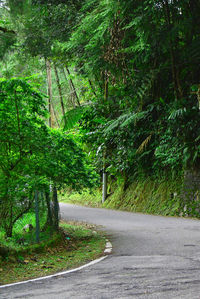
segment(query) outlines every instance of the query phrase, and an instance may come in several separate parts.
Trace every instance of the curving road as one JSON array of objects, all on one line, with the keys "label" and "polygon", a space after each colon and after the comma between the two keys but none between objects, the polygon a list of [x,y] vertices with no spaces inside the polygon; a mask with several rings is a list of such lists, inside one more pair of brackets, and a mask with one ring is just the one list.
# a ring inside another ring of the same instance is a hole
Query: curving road
[{"label": "curving road", "polygon": [[67,220],[73,220],[84,221],[102,226],[107,231],[109,238],[113,245],[113,253],[101,262],[89,267],[73,273],[67,274],[61,277],[56,277],[49,279],[0,289],[0,299],[24,298],[51,299],[70,298],[99,299],[110,298],[114,299],[123,298],[175,299],[173,298],[200,299],[200,221],[196,220],[154,216],[124,212],[109,210],[87,208],[64,204],[61,204],[62,217]]}]

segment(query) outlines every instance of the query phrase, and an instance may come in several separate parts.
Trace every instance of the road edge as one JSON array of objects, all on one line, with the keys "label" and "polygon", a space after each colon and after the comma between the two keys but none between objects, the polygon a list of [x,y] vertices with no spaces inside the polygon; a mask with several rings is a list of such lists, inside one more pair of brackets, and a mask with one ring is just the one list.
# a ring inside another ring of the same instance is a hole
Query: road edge
[{"label": "road edge", "polygon": [[39,281],[43,280],[60,276],[72,273],[83,269],[98,263],[102,261],[107,258],[110,253],[111,255],[112,249],[112,245],[110,241],[106,239],[106,244],[104,252],[104,256],[101,257],[90,262],[86,264],[81,266],[74,269],[69,270],[60,272],[50,275],[41,277],[28,280],[14,283],[4,285],[0,286],[0,289],[14,286],[24,284],[31,282]]}]

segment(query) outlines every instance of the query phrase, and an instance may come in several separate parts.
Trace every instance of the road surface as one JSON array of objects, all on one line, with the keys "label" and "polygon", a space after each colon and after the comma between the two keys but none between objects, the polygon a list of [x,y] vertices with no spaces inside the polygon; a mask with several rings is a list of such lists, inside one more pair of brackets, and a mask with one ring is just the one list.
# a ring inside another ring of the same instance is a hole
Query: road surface
[{"label": "road surface", "polygon": [[144,298],[153,299],[179,299],[183,298],[188,299],[200,299],[200,221],[196,220],[146,215],[102,209],[97,209],[87,208],[64,204],[61,204],[62,217],[67,220],[72,220],[85,221],[94,224],[101,225],[104,230],[108,233],[108,236],[113,245],[113,253],[101,262],[87,268],[60,277],[56,277],[49,279],[0,289],[0,299],[24,298],[51,299],[63,298],[92,299]]}]

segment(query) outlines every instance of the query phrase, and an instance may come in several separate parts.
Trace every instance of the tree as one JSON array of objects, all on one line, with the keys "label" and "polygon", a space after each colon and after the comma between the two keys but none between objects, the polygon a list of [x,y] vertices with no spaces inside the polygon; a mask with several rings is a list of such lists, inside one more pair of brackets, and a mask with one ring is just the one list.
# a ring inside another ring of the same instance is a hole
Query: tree
[{"label": "tree", "polygon": [[4,228],[8,237],[12,237],[12,229],[15,222],[25,213],[31,208],[33,200],[33,193],[35,190],[48,193],[50,184],[58,188],[66,186],[71,186],[79,188],[86,186],[91,187],[95,182],[95,174],[86,161],[86,157],[70,136],[66,136],[62,131],[50,129],[44,121],[48,115],[45,106],[45,102],[41,94],[25,80],[19,79],[11,79],[9,80],[1,79],[0,84],[0,153],[0,188],[1,224]]},{"label": "tree", "polygon": [[198,62],[200,58],[199,53],[199,24],[196,13],[199,9],[199,3],[188,1],[149,1],[108,1],[97,1],[87,2],[88,6],[83,6],[81,21],[76,27],[69,41],[65,46],[65,52],[83,73],[98,79],[94,81],[97,87],[100,80],[100,88],[90,109],[86,111],[81,121],[80,129],[90,149],[94,150],[94,158],[97,164],[102,166],[102,158],[106,156],[106,163],[111,174],[117,175],[121,174],[130,180],[134,177],[154,175],[160,177],[161,173],[166,176],[181,172],[187,168],[196,168],[199,163],[199,128],[197,128],[197,120],[199,116],[198,99],[199,73]]},{"label": "tree", "polygon": [[[0,141],[1,139],[0,152],[1,192],[1,204],[3,216],[5,221],[4,226],[7,236],[12,236],[12,227],[19,217],[30,208],[30,203],[27,197],[32,188],[33,183],[29,178],[29,159],[33,152],[38,150],[43,135],[45,135],[46,127],[41,117],[45,117],[47,113],[45,107],[45,103],[40,94],[24,80],[20,79],[7,80],[1,79],[0,84],[0,112],[1,126]],[[17,205],[17,208],[14,215],[13,207]],[[26,186],[27,180],[30,183]],[[21,201],[21,205],[16,203]]]},{"label": "tree", "polygon": [[13,27],[9,17],[9,14],[6,8],[2,6],[0,9],[0,15],[1,19],[0,24],[0,60],[4,58],[5,54],[9,51],[16,42],[16,33],[13,29]]},{"label": "tree", "polygon": [[[96,168],[101,171],[103,163],[110,174],[123,177],[126,181],[141,177],[152,176],[157,178],[164,177],[174,174],[182,176],[182,172],[186,169],[199,168],[199,128],[198,124],[199,114],[199,64],[200,60],[199,49],[199,23],[198,12],[200,8],[199,1],[183,0],[185,1],[149,0],[144,1],[98,0],[72,1],[65,3],[61,0],[55,1],[35,1],[29,4],[29,10],[24,9],[23,20],[24,27],[20,31],[23,37],[21,44],[27,52],[34,56],[40,55],[56,62],[62,68],[68,66],[70,70],[69,79],[75,74],[77,78],[76,83],[83,79],[84,85],[82,96],[79,95],[81,107],[65,112],[66,130],[79,120],[79,129],[82,135],[82,142],[87,145],[87,149],[93,157]],[[10,9],[12,13],[16,1],[10,0]],[[71,114],[71,126],[68,126],[68,120]],[[17,13],[23,13],[21,7]],[[87,103],[82,110],[83,103]]]}]

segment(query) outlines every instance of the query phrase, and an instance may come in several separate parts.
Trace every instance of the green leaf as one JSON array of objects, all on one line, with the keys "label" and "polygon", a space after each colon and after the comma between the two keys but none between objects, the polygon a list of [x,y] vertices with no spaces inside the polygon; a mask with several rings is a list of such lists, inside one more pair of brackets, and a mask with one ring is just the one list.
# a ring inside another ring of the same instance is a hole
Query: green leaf
[{"label": "green leaf", "polygon": [[82,106],[75,108],[65,113],[65,116],[64,116],[62,121],[64,122],[64,130],[69,130],[73,128],[81,118],[83,114],[87,109],[87,106]]}]

